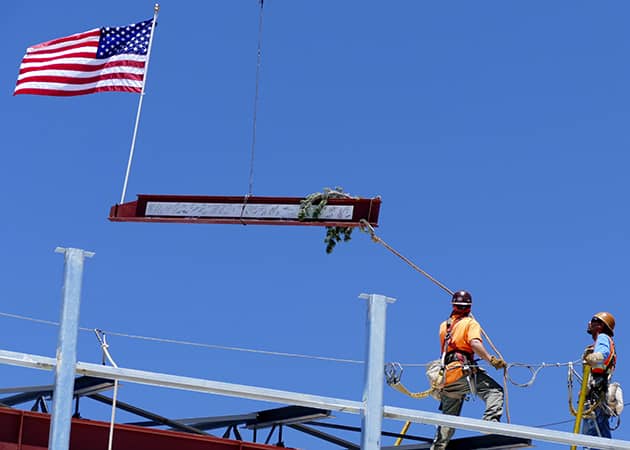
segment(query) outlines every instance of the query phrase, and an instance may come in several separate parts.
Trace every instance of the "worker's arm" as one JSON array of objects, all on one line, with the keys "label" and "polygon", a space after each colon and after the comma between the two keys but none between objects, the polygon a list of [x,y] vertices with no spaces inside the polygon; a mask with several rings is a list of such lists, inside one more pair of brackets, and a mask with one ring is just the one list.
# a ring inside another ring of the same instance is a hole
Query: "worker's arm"
[{"label": "worker's arm", "polygon": [[605,359],[607,359],[611,352],[610,342],[609,338],[605,335],[599,335],[596,340],[594,346],[587,347],[587,350],[591,349],[591,352],[585,351],[583,357],[583,358],[591,367],[595,367],[602,366]]},{"label": "worker's arm", "polygon": [[494,367],[496,369],[504,368],[508,366],[502,359],[491,356],[488,352],[480,339],[474,339],[470,340],[470,345],[476,355],[477,355]]},{"label": "worker's arm", "polygon": [[480,339],[473,339],[469,342],[471,347],[475,353],[477,355],[487,362],[490,363],[491,356],[488,352]]}]

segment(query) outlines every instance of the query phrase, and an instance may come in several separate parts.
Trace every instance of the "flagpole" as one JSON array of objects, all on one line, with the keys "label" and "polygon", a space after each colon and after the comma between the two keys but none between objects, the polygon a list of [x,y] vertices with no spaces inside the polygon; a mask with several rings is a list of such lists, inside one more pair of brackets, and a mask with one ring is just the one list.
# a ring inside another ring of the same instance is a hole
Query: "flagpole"
[{"label": "flagpole", "polygon": [[147,52],[147,56],[144,73],[142,87],[140,95],[136,117],[133,134],[129,157],[124,182],[120,203],[124,203],[129,176],[134,152],[140,115],[141,113],[142,106],[149,66],[150,57],[155,27],[157,22],[157,18],[160,6],[157,2],[154,6],[154,14],[153,19]]}]

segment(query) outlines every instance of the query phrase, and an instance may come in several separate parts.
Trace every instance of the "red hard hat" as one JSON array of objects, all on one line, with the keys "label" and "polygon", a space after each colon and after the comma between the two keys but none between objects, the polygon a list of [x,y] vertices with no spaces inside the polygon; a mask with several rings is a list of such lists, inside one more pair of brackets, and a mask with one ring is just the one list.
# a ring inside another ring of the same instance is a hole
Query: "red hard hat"
[{"label": "red hard hat", "polygon": [[452,297],[452,301],[451,301],[454,306],[469,306],[469,308],[472,304],[472,297],[470,293],[466,291],[462,290],[455,292]]}]

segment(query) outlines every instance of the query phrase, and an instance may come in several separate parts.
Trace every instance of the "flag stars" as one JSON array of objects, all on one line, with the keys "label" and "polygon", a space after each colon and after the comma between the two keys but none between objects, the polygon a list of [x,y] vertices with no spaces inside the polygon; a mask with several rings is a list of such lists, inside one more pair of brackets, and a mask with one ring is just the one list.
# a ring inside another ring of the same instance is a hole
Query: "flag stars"
[{"label": "flag stars", "polygon": [[101,37],[97,52],[98,58],[107,58],[115,55],[124,54],[136,54],[145,55],[148,50],[148,41],[150,34],[152,24],[152,20],[148,20],[137,24],[120,27],[103,27],[101,30]]}]

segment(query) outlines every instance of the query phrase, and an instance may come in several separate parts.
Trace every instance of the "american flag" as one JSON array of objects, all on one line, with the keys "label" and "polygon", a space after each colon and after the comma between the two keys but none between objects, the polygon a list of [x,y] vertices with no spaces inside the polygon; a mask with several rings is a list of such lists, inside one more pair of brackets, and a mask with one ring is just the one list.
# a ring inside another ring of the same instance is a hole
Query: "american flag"
[{"label": "american flag", "polygon": [[153,19],[138,23],[119,27],[104,27],[45,42],[28,48],[21,64],[14,94],[28,94],[58,96],[73,96],[108,91],[115,91],[141,93]]}]

